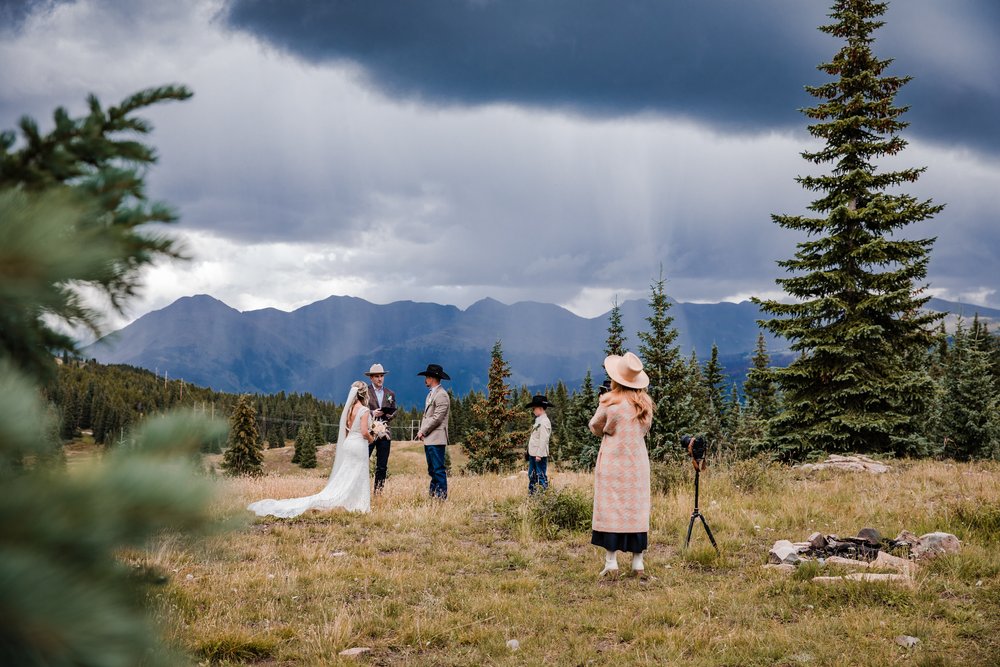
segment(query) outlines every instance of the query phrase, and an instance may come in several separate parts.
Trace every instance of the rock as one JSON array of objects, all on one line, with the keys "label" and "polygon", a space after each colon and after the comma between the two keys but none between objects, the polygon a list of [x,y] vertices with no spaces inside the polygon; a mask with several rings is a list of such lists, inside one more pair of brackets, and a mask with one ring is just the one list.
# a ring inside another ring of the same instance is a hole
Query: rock
[{"label": "rock", "polygon": [[914,647],[921,641],[917,638],[912,636],[905,635],[901,635],[894,639],[895,643],[905,648],[909,649]]},{"label": "rock", "polygon": [[372,650],[370,647],[356,647],[344,650],[339,653],[340,656],[351,657],[357,657]]},{"label": "rock", "polygon": [[809,537],[808,542],[812,549],[825,549],[827,546],[827,538],[823,534],[818,532],[815,532]]},{"label": "rock", "polygon": [[332,557],[343,557],[347,555],[346,552],[342,551],[335,551],[330,553],[331,558]]},{"label": "rock", "polygon": [[870,565],[875,568],[889,569],[893,569],[903,574],[910,576],[914,574],[918,566],[911,561],[880,551],[874,561]]},{"label": "rock", "polygon": [[796,467],[801,470],[806,471],[831,469],[873,473],[878,474],[884,473],[890,470],[889,466],[878,462],[864,455],[843,456],[834,454],[829,456],[825,461],[814,464],[804,464]]},{"label": "rock", "polygon": [[520,647],[520,642],[516,639],[511,639],[506,642],[506,646],[512,651],[518,651]]},{"label": "rock", "polygon": [[872,583],[879,582],[899,583],[908,586],[912,585],[912,579],[906,575],[896,574],[860,573],[860,572],[837,577],[831,576],[824,576],[814,577],[810,582],[826,585],[840,585],[850,582],[856,581]]},{"label": "rock", "polygon": [[894,541],[899,544],[907,544],[911,547],[918,545],[919,538],[914,534],[906,530],[902,530],[897,536]]},{"label": "rock", "polygon": [[868,568],[872,565],[869,562],[855,559],[837,556],[831,556],[825,560],[826,564],[843,566],[846,567],[851,567]]},{"label": "rock", "polygon": [[846,574],[844,578],[851,581],[878,582],[883,582],[900,583],[906,585],[912,585],[912,580],[909,576],[902,574],[861,573]]},{"label": "rock", "polygon": [[766,569],[776,571],[782,574],[789,575],[795,572],[797,568],[794,564],[786,563],[776,564],[770,563],[764,565],[763,568]]},{"label": "rock", "polygon": [[770,563],[779,564],[786,563],[796,565],[800,560],[797,547],[787,540],[778,540],[770,550],[768,559]]},{"label": "rock", "polygon": [[933,558],[939,555],[957,553],[961,550],[961,543],[955,535],[942,532],[935,532],[922,535],[919,539],[917,544],[912,550],[915,558],[919,560]]},{"label": "rock", "polygon": [[881,544],[882,540],[881,534],[876,529],[867,527],[860,530],[857,537],[863,540],[871,546],[877,546]]}]

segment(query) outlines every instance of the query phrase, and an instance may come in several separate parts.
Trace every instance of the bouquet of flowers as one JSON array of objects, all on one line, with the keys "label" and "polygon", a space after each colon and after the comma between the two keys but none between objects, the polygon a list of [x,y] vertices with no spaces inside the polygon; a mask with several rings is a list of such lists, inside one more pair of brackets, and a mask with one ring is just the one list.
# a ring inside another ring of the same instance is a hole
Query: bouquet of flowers
[{"label": "bouquet of flowers", "polygon": [[377,420],[372,420],[369,429],[370,434],[374,436],[376,439],[389,438],[389,433],[388,426],[385,421]]}]

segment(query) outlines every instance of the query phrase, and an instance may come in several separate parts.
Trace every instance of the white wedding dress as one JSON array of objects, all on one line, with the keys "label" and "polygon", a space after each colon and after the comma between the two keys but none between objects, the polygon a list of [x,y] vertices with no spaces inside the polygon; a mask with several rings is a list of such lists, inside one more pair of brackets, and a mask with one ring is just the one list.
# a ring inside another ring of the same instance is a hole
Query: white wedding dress
[{"label": "white wedding dress", "polygon": [[246,508],[260,516],[270,515],[285,518],[297,516],[311,509],[328,510],[338,507],[357,512],[369,512],[371,505],[369,478],[369,460],[368,443],[360,431],[362,416],[368,412],[367,406],[359,409],[348,432],[345,424],[349,410],[346,406],[352,406],[357,399],[357,389],[352,388],[341,417],[335,458],[328,482],[322,491],[311,496],[281,500],[267,499],[252,503]]}]

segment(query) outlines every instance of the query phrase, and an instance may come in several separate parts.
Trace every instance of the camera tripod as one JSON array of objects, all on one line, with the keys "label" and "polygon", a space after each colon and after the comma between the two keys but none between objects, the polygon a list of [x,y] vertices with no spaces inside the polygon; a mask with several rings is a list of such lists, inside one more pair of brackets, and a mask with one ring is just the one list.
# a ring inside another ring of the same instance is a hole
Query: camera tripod
[{"label": "camera tripod", "polygon": [[701,513],[699,507],[699,492],[700,470],[699,462],[696,461],[694,486],[695,490],[694,501],[694,508],[689,522],[685,544],[685,548],[688,548],[690,543],[693,529],[696,520],[700,520],[712,545],[715,549],[717,554],[721,555],[721,553],[706,519]]}]

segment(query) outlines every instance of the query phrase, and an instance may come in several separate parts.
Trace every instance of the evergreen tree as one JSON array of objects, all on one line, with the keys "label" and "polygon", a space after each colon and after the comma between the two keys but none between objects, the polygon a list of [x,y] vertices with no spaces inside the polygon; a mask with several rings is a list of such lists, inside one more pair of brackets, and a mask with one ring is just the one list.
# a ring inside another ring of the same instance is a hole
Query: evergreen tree
[{"label": "evergreen tree", "polygon": [[[204,441],[225,432],[189,414],[153,419],[131,435],[128,446],[113,449],[89,465],[85,475],[52,465],[54,417],[41,399],[43,381],[53,378],[52,352],[68,348],[52,320],[43,321],[44,313],[79,322],[86,316],[71,285],[108,283],[124,301],[139,285],[131,270],[114,275],[118,267],[138,267],[153,260],[144,243],[114,243],[118,234],[97,228],[95,204],[62,186],[85,189],[91,172],[125,152],[135,153],[134,183],[126,184],[107,173],[109,189],[135,190],[143,185],[141,145],[126,140],[109,145],[103,123],[80,128],[62,111],[56,112],[56,130],[42,138],[30,120],[24,119],[25,149],[8,153],[14,141],[12,133],[0,135],[0,487],[0,574],[3,622],[0,632],[0,663],[7,665],[177,665],[185,661],[161,644],[146,605],[158,597],[152,585],[167,579],[170,573],[126,567],[121,556],[127,550],[143,549],[165,534],[192,537],[214,522],[207,505],[211,490],[192,461]],[[149,129],[122,108],[108,123],[134,123],[136,132]],[[91,420],[89,388],[81,393],[86,420]],[[76,163],[88,172],[65,176],[66,169]],[[117,225],[116,216],[106,215],[99,224]]]},{"label": "evergreen tree", "polygon": [[[1000,405],[989,370],[989,360],[976,337],[976,327],[967,332],[960,321],[955,333],[953,347],[949,355],[949,363],[944,377],[940,413],[941,440],[945,456],[961,460],[990,457],[997,453],[1000,435],[996,430],[996,411],[1000,409]],[[982,329],[978,327],[978,335],[983,336]]]},{"label": "evergreen tree", "polygon": [[765,422],[775,417],[778,411],[777,391],[775,386],[774,371],[770,364],[770,357],[767,351],[764,333],[759,333],[755,351],[751,361],[752,365],[744,384],[744,394],[746,398],[747,409],[753,412],[757,417]]},{"label": "evergreen tree", "polygon": [[640,340],[639,353],[650,380],[648,391],[654,406],[652,426],[647,438],[647,445],[654,458],[663,458],[678,450],[680,434],[694,427],[690,396],[686,390],[687,372],[686,366],[675,343],[678,333],[673,324],[673,317],[668,314],[671,304],[665,292],[665,280],[661,272],[659,279],[651,285],[650,305],[651,313],[646,319],[650,330],[638,334]]},{"label": "evergreen tree", "polygon": [[697,358],[696,352],[692,350],[688,366],[688,380],[686,387],[693,411],[690,431],[706,434],[710,446],[720,444],[723,436],[721,420],[711,398],[711,391]]},{"label": "evergreen tree", "polygon": [[573,467],[580,470],[591,470],[595,464],[600,444],[600,440],[589,430],[589,423],[597,409],[599,397],[594,389],[591,370],[587,370],[581,390],[570,399],[565,424],[565,435],[564,456],[567,462],[571,462]]},{"label": "evergreen tree", "polygon": [[315,418],[303,428],[301,448],[296,448],[296,454],[299,458],[296,462],[302,469],[311,469],[317,467],[317,445],[322,443],[322,439]]},{"label": "evergreen tree", "polygon": [[739,423],[742,408],[736,383],[732,383],[731,390],[726,405],[724,413],[723,427],[724,431],[730,439],[732,435],[735,431]]},{"label": "evergreen tree", "polygon": [[724,387],[726,379],[724,373],[724,368],[719,361],[719,354],[717,345],[713,342],[710,359],[704,367],[704,377],[708,390],[710,399],[715,412],[716,418],[721,425],[725,422],[726,403],[724,393]]},{"label": "evergreen tree", "polygon": [[879,171],[881,159],[898,155],[907,144],[898,134],[907,124],[899,119],[906,109],[894,105],[894,96],[909,78],[884,75],[890,61],[877,59],[872,52],[873,35],[887,4],[870,0],[837,0],[830,15],[834,22],[819,29],[847,42],[837,55],[819,67],[836,80],[806,89],[821,102],[803,112],[813,121],[808,131],[826,144],[818,150],[802,153],[811,164],[834,164],[831,174],[798,178],[805,189],[823,194],[808,207],[819,217],[775,215],[777,225],[810,235],[799,246],[794,258],[778,264],[795,275],[777,281],[795,301],[755,300],[773,318],[761,324],[789,341],[799,357],[788,367],[775,372],[783,395],[784,411],[771,422],[771,432],[785,458],[800,458],[813,451],[841,452],[848,451],[901,452],[910,447],[906,441],[919,429],[922,409],[915,397],[929,390],[924,375],[914,377],[903,358],[909,349],[928,349],[932,340],[930,329],[940,316],[919,312],[930,296],[921,294],[933,239],[907,240],[900,235],[908,225],[933,217],[943,207],[898,192],[898,187],[918,180],[923,168]]},{"label": "evergreen tree", "polygon": [[497,472],[511,469],[521,458],[528,434],[512,431],[512,425],[517,421],[518,411],[511,408],[511,389],[505,380],[511,376],[510,365],[504,360],[501,341],[497,339],[491,354],[491,364],[488,375],[487,396],[473,407],[473,412],[483,426],[468,434],[464,447],[469,457],[467,468],[474,473]]},{"label": "evergreen tree", "polygon": [[609,323],[607,337],[604,352],[606,356],[615,355],[623,355],[626,350],[626,337],[622,321],[621,309],[616,297],[609,315]]},{"label": "evergreen tree", "polygon": [[[3,295],[12,306],[0,326],[0,355],[35,376],[44,372],[49,379],[54,371],[53,353],[76,352],[76,343],[65,329],[83,326],[98,334],[101,316],[80,293],[83,288],[104,297],[118,312],[136,290],[138,271],[163,257],[177,257],[175,242],[143,225],[172,222],[176,215],[163,204],[146,202],[144,171],[157,160],[155,150],[134,137],[151,132],[151,124],[133,114],[141,109],[166,101],[188,99],[192,94],[184,87],[171,86],[140,91],[105,111],[95,96],[88,97],[89,113],[82,118],[72,118],[62,106],[54,112],[54,129],[43,135],[34,120],[26,116],[20,120],[21,141],[16,151],[17,135],[11,131],[0,132],[0,185],[15,204],[4,221],[0,243],[0,264],[16,272],[2,277],[8,288]],[[27,302],[19,281],[31,277],[15,274],[20,265],[11,262],[28,249],[40,260],[50,289],[40,302]],[[61,233],[81,241],[74,245],[54,242]],[[34,221],[30,230],[21,229],[25,220]],[[30,243],[45,238],[49,243]]]},{"label": "evergreen tree", "polygon": [[291,459],[291,463],[296,464],[301,464],[303,452],[314,442],[312,434],[308,423],[303,423],[298,426],[296,437],[293,444],[293,455]]},{"label": "evergreen tree", "polygon": [[241,475],[255,476],[263,474],[263,463],[262,446],[258,429],[255,409],[250,395],[242,395],[239,400],[230,421],[230,432],[227,449],[224,454],[222,466],[227,473],[234,476]]}]

